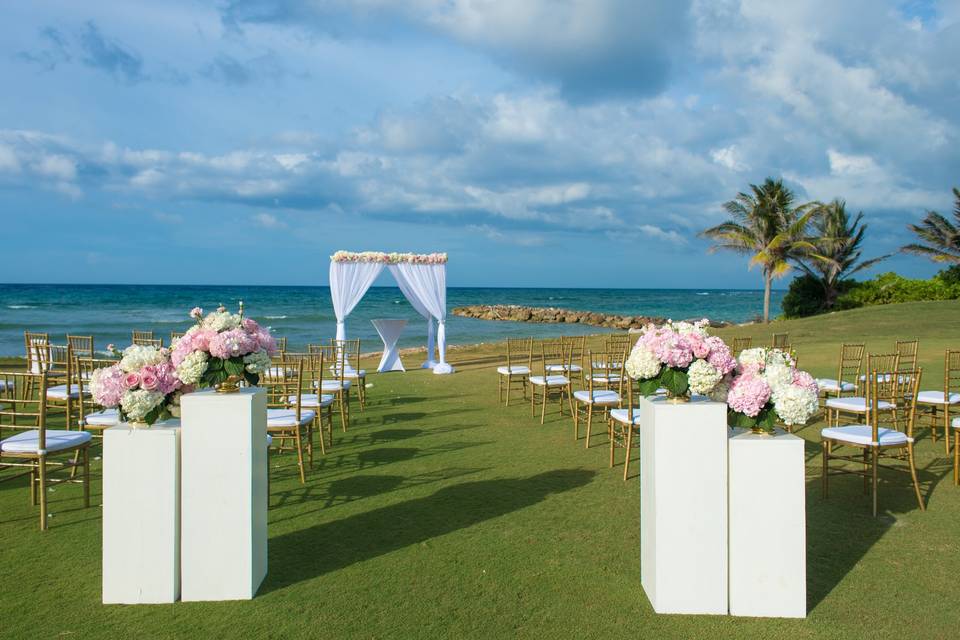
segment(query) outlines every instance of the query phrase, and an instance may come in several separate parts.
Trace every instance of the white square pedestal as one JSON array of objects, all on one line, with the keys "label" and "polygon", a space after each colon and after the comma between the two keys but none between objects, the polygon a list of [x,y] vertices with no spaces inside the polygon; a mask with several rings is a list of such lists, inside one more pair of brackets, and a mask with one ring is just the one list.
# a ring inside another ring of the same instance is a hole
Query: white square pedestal
[{"label": "white square pedestal", "polygon": [[690,403],[673,404],[663,398],[641,398],[640,454],[641,458],[641,573],[642,585],[656,613],[701,614],[726,614],[728,610],[727,517],[727,442],[726,405],[696,397]]},{"label": "white square pedestal", "polygon": [[730,613],[737,616],[806,617],[806,570],[804,440],[780,430],[773,436],[756,435],[746,430],[738,430],[729,438],[729,529]]},{"label": "white square pedestal", "polygon": [[180,592],[180,465],[179,421],[170,421],[147,428],[135,429],[123,424],[104,430],[103,436],[103,484],[102,599],[105,604],[171,603],[176,601]]},{"label": "white square pedestal", "polygon": [[232,600],[252,599],[267,572],[267,504],[266,393],[260,388],[245,388],[238,392],[225,394],[207,390],[185,395],[181,398],[182,498],[181,560],[182,601]]}]

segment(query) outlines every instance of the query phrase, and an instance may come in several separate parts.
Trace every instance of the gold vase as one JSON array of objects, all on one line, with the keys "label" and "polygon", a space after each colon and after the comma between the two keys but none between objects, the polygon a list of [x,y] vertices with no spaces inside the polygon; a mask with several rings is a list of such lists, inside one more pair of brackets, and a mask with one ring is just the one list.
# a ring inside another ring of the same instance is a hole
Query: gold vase
[{"label": "gold vase", "polygon": [[215,390],[220,393],[233,393],[238,392],[240,388],[238,384],[242,379],[240,376],[235,375],[231,375],[223,382],[215,385]]},{"label": "gold vase", "polygon": [[772,436],[774,433],[767,431],[760,427],[756,426],[751,427],[751,432],[754,434],[766,436]]},{"label": "gold vase", "polygon": [[150,428],[150,424],[142,420],[128,420],[127,423],[130,428],[135,429],[146,429]]},{"label": "gold vase", "polygon": [[668,390],[666,396],[668,402],[672,404],[681,404],[690,402],[690,395],[688,394],[675,395]]}]

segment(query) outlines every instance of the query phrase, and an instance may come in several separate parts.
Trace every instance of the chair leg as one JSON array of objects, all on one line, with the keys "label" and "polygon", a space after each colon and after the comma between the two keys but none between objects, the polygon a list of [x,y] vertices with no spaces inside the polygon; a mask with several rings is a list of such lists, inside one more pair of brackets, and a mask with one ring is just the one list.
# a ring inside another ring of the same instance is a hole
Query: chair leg
[{"label": "chair leg", "polygon": [[85,508],[89,508],[90,504],[90,477],[89,454],[89,447],[84,447],[83,452],[83,480],[84,506]]},{"label": "chair leg", "polygon": [[614,464],[614,460],[615,436],[614,432],[615,428],[612,420],[608,420],[608,425],[609,453],[609,467],[613,468]]},{"label": "chair leg", "polygon": [[590,444],[590,440],[592,428],[593,403],[589,403],[587,406],[587,424],[586,429],[585,448],[589,448]]},{"label": "chair leg", "polygon": [[869,479],[866,473],[868,471],[870,464],[870,449],[865,448],[862,453],[864,473],[863,480],[863,494],[866,495],[868,490],[869,483]]},{"label": "chair leg", "polygon": [[823,440],[821,444],[822,448],[822,496],[825,500],[828,496],[828,471],[829,443]]},{"label": "chair leg", "polygon": [[579,440],[579,425],[580,407],[579,403],[575,403],[574,408],[573,417],[575,436],[575,441]]},{"label": "chair leg", "polygon": [[307,428],[307,446],[309,466],[313,470],[313,425],[311,420],[311,424]]},{"label": "chair leg", "polygon": [[531,385],[531,393],[530,397],[531,409],[531,417],[535,417],[536,390],[536,385]]},{"label": "chair leg", "polygon": [[38,479],[36,470],[33,468],[31,468],[30,473],[30,497],[32,506],[38,506],[37,485]]},{"label": "chair leg", "polygon": [[345,391],[342,390],[337,394],[339,399],[338,401],[338,405],[341,416],[341,421],[342,431],[345,432],[347,431],[347,417],[344,399]]},{"label": "chair leg", "polygon": [[[503,375],[498,375],[497,385],[498,389],[498,403],[502,405],[504,401],[503,394]],[[507,407],[509,404],[509,377],[508,380],[508,386]]]},{"label": "chair leg", "polygon": [[908,443],[908,459],[915,492],[921,511],[925,511],[925,506],[921,494],[915,465],[913,447],[913,443]]},{"label": "chair leg", "polygon": [[628,478],[628,472],[629,468],[632,443],[633,429],[632,425],[625,425],[627,436],[625,447],[625,458],[623,479],[625,482]]},{"label": "chair leg", "polygon": [[944,417],[944,437],[945,453],[948,458],[950,454],[949,419],[949,411],[948,406],[945,406],[942,412]]},{"label": "chair leg", "polygon": [[541,416],[541,425],[544,425],[545,412],[547,397],[549,394],[549,387],[546,385],[544,385],[542,397]]},{"label": "chair leg", "polygon": [[301,484],[305,484],[305,476],[303,455],[302,448],[302,440],[299,426],[294,430],[293,434],[295,441],[298,463],[299,472]]},{"label": "chair leg", "polygon": [[877,447],[871,447],[872,453],[872,512],[874,517],[877,517],[878,509],[878,454],[879,452]]},{"label": "chair leg", "polygon": [[41,530],[47,530],[48,526],[47,519],[47,511],[48,507],[47,503],[46,478],[46,473],[45,456],[40,456],[38,463],[38,477],[39,485],[37,490],[39,491],[40,515],[40,526]]}]

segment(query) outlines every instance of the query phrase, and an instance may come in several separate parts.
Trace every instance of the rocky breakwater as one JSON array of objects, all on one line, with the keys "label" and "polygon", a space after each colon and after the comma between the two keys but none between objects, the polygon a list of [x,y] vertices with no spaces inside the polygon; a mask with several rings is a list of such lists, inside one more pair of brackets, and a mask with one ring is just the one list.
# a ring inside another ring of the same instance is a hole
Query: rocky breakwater
[{"label": "rocky breakwater", "polygon": [[650,323],[663,323],[665,318],[641,316],[624,316],[557,308],[531,307],[515,305],[471,305],[453,308],[452,314],[459,316],[487,320],[541,323],[576,323],[623,330],[638,329]]}]

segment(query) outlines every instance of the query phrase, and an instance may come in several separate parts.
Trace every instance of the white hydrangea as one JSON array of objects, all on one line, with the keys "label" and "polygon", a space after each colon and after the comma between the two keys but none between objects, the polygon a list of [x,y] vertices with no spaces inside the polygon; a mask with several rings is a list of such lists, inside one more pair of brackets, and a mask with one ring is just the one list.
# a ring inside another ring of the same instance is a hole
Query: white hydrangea
[{"label": "white hydrangea", "polygon": [[190,385],[197,384],[207,369],[208,363],[208,353],[201,351],[194,351],[187,355],[176,369],[176,376],[185,384]]},{"label": "white hydrangea", "polygon": [[636,345],[633,349],[625,364],[626,371],[631,378],[642,380],[652,378],[659,374],[662,365],[658,358],[649,350],[645,347]]},{"label": "white hydrangea", "polygon": [[260,350],[244,356],[243,360],[246,371],[256,374],[264,372],[271,366],[272,362],[270,357],[265,350]]},{"label": "white hydrangea", "polygon": [[789,385],[778,392],[773,398],[775,412],[786,425],[803,425],[818,411],[818,395],[810,389],[795,385]]},{"label": "white hydrangea", "polygon": [[138,372],[145,366],[159,364],[164,361],[164,356],[158,348],[152,346],[132,345],[124,350],[120,364],[121,368],[125,373]]},{"label": "white hydrangea", "polygon": [[232,314],[226,311],[217,311],[209,314],[203,321],[203,328],[212,330],[218,332],[234,329],[240,327],[243,319],[237,314]]},{"label": "white hydrangea", "polygon": [[788,367],[795,367],[795,362],[788,352],[778,349],[767,349],[766,359],[767,365],[780,365]]},{"label": "white hydrangea", "polygon": [[721,380],[723,376],[715,367],[705,360],[701,359],[696,359],[690,366],[688,370],[688,378],[690,391],[695,394],[702,395],[709,394]]},{"label": "white hydrangea", "polygon": [[773,394],[775,395],[787,387],[792,386],[793,378],[793,369],[781,362],[775,362],[766,366],[761,375],[770,387]]},{"label": "white hydrangea", "polygon": [[767,359],[767,349],[762,347],[743,350],[738,358],[739,365],[757,365],[760,369],[765,366]]},{"label": "white hydrangea", "polygon": [[124,413],[128,419],[136,421],[143,420],[149,412],[156,408],[163,401],[165,396],[161,393],[157,391],[149,391],[141,389],[129,390],[124,393],[121,400],[121,406]]},{"label": "white hydrangea", "polygon": [[728,375],[721,378],[721,379],[711,391],[709,394],[710,399],[716,402],[726,403],[730,389],[732,380],[732,375]]},{"label": "white hydrangea", "polygon": [[681,335],[696,334],[700,335],[702,337],[709,337],[704,323],[708,324],[710,321],[703,320],[695,323],[685,322],[681,322],[671,323],[676,332]]}]

